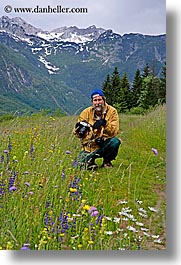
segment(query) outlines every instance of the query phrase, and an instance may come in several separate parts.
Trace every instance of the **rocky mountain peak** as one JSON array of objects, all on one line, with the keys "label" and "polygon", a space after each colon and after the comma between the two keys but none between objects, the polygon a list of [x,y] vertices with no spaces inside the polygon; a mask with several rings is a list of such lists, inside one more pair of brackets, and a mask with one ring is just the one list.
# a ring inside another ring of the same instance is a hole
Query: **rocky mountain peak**
[{"label": "rocky mountain peak", "polygon": [[29,24],[21,18],[19,17],[13,18],[11,19],[7,16],[2,16],[0,19],[0,30],[3,30],[7,32],[15,35],[19,37],[24,37],[27,35],[35,35],[42,30],[33,26]]},{"label": "rocky mountain peak", "polygon": [[98,38],[102,33],[106,31],[106,30],[102,28],[98,28],[94,25],[93,25],[86,28],[78,28],[77,26],[63,27],[57,28],[51,31],[50,33],[46,34],[46,37],[42,35],[40,36],[42,37],[49,38],[49,36],[56,37],[57,37],[58,40],[74,42],[79,43],[81,43],[94,40]]},{"label": "rocky mountain peak", "polygon": [[86,28],[79,28],[75,25],[70,27],[64,26],[54,29],[50,31],[45,31],[39,28],[37,28],[28,23],[21,18],[19,17],[12,18],[12,19],[7,16],[2,16],[0,19],[0,29],[1,31],[5,31],[12,34],[22,38],[28,37],[28,35],[34,35],[42,38],[46,40],[69,42],[82,43],[92,41],[92,40],[96,40],[102,33],[106,31],[106,30],[102,28],[98,28],[94,25],[92,25]]}]

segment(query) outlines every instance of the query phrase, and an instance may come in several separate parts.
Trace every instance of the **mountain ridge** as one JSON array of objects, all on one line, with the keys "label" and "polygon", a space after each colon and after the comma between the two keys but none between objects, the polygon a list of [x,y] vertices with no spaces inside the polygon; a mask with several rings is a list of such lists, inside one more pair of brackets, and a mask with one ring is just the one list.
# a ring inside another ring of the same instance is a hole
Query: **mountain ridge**
[{"label": "mountain ridge", "polygon": [[92,25],[86,28],[79,28],[76,26],[69,26],[71,27],[63,26],[49,31],[45,30],[40,29],[42,28],[37,28],[26,22],[26,21],[19,17],[13,18],[11,19],[7,16],[2,16],[0,19],[0,30],[5,30],[6,32],[14,34],[19,37],[28,37],[28,35],[33,35],[37,36],[46,40],[52,40],[65,41],[80,43],[91,41],[98,38],[102,33],[106,31],[106,30],[102,28],[98,28],[94,25]]},{"label": "mountain ridge", "polygon": [[[50,34],[48,38],[38,35],[41,30],[34,27],[19,18],[13,19],[3,16],[0,20],[0,31],[1,57],[0,70],[1,74],[0,81],[0,91],[3,96],[14,98],[19,100],[28,105],[36,111],[42,108],[52,108],[59,107],[64,111],[70,114],[74,113],[79,109],[90,104],[89,95],[90,91],[96,87],[100,87],[108,74],[112,73],[115,67],[118,67],[120,74],[127,73],[131,83],[133,81],[135,73],[138,67],[142,71],[147,63],[151,66],[154,64],[156,76],[161,73],[161,69],[166,60],[166,34],[154,36],[132,33],[121,35],[114,33],[111,29],[105,30],[92,25],[86,29],[79,29],[75,26],[59,28],[54,30],[53,34],[61,33],[53,38],[52,32],[48,33],[46,31],[42,34]],[[79,41],[73,41],[72,36],[76,37],[79,36]],[[63,40],[60,34],[65,34]],[[59,103],[58,106],[53,98]],[[3,54],[6,49],[6,56]],[[80,34],[75,36],[75,32]]]}]

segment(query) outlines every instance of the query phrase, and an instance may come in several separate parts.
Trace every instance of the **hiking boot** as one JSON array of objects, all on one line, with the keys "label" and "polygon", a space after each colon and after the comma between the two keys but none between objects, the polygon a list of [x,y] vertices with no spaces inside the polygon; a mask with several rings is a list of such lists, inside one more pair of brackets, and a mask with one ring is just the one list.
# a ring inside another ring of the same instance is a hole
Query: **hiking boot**
[{"label": "hiking boot", "polygon": [[95,162],[95,159],[90,159],[90,160],[87,164],[87,170],[95,170],[99,167],[98,166]]},{"label": "hiking boot", "polygon": [[107,168],[112,168],[113,166],[111,162],[111,161],[104,160],[102,166],[102,167]]}]

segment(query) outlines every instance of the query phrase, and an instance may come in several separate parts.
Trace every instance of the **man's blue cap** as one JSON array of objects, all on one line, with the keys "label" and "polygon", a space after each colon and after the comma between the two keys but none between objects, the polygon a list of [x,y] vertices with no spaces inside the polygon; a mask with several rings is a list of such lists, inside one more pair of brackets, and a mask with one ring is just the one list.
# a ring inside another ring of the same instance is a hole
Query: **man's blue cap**
[{"label": "man's blue cap", "polygon": [[97,95],[100,96],[105,96],[102,90],[98,89],[95,89],[91,92],[90,97],[91,95],[91,99],[93,99],[93,96]]}]

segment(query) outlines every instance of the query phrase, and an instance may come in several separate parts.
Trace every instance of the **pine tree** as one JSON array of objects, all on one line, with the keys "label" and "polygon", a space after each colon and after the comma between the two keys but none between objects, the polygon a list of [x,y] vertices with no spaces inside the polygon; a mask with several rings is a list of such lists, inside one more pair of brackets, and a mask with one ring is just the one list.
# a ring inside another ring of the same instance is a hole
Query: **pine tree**
[{"label": "pine tree", "polygon": [[143,77],[144,78],[149,76],[150,74],[150,69],[148,64],[148,62],[143,70],[142,78]]},{"label": "pine tree", "polygon": [[123,99],[125,103],[126,107],[125,111],[126,110],[130,110],[132,106],[131,97],[130,86],[129,81],[127,75],[126,71],[121,79],[121,87],[123,91]]},{"label": "pine tree", "polygon": [[143,77],[142,87],[139,100],[138,99],[139,107],[142,107],[144,109],[149,109],[150,106],[154,106],[158,103],[158,99],[155,87],[154,78],[153,76],[148,76],[144,78]]},{"label": "pine tree", "polygon": [[112,85],[110,75],[108,74],[105,81],[103,82],[102,89],[104,93],[106,98],[106,102],[109,104],[112,104]]},{"label": "pine tree", "polygon": [[119,90],[117,96],[117,100],[114,105],[117,108],[118,112],[126,112],[126,111],[131,109],[131,100],[130,87],[128,78],[126,73],[125,72],[120,80],[120,85]]},{"label": "pine tree", "polygon": [[112,105],[117,102],[117,98],[120,90],[120,75],[118,71],[118,69],[116,66],[112,74],[111,81],[112,85],[111,92],[111,105]]},{"label": "pine tree", "polygon": [[158,97],[161,104],[167,103],[166,102],[166,61],[163,67],[162,65],[162,71],[160,80],[160,84]]},{"label": "pine tree", "polygon": [[142,83],[142,78],[140,72],[139,68],[138,70],[137,68],[133,82],[131,93],[132,108],[133,107],[137,107],[138,105],[138,100],[140,96]]}]

